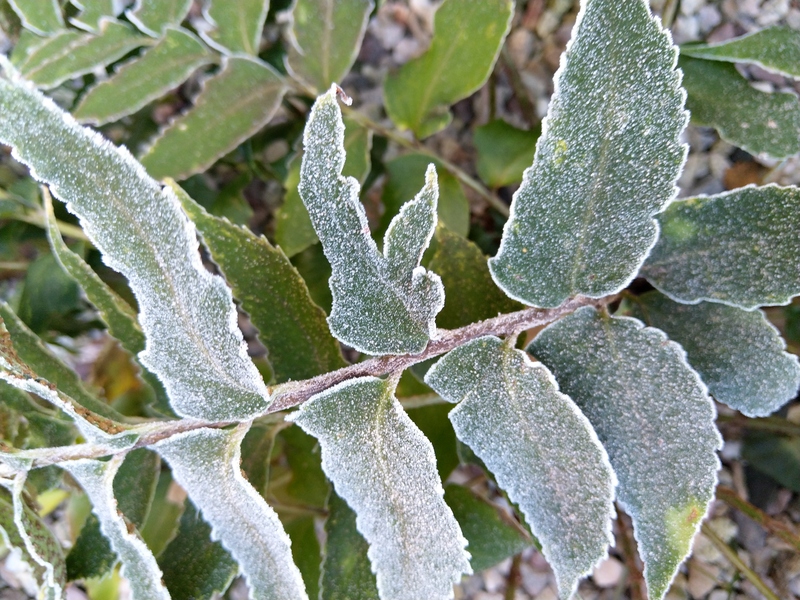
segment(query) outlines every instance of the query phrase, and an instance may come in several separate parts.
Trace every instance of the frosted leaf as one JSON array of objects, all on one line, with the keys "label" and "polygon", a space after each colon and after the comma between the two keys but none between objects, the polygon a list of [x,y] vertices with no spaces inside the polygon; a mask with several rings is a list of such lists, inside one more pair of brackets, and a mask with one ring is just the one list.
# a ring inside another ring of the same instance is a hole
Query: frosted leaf
[{"label": "frosted leaf", "polygon": [[340,176],[346,158],[343,143],[344,128],[334,86],[330,91],[318,98],[310,114],[304,135],[305,154],[302,161],[299,191],[332,269],[329,283],[333,296],[333,306],[328,320],[334,337],[358,350],[370,354],[420,353],[435,334],[435,316],[444,306],[444,289],[438,276],[419,266],[419,262],[435,230],[438,188],[435,170],[431,165],[427,171],[425,185],[416,197],[404,205],[387,230],[382,256],[371,236],[364,209],[359,199],[359,185],[355,179]]},{"label": "frosted leaf", "polygon": [[659,231],[653,218],[676,194],[675,184],[685,158],[686,147],[677,141],[687,121],[679,72],[675,70],[677,52],[668,34],[650,14],[645,0],[584,0],[555,81],[555,89],[533,162],[514,197],[497,256],[489,261],[494,280],[513,298],[534,306],[555,307],[574,294],[602,297],[627,287],[655,242]]},{"label": "frosted leaf", "polygon": [[655,291],[639,297],[632,307],[634,315],[665,332],[670,338],[683,346],[690,364],[699,374],[715,398],[750,417],[765,417],[795,397],[800,386],[800,363],[797,356],[787,353],[785,344],[778,331],[759,310],[749,311],[716,303],[702,302],[696,305],[677,304]]},{"label": "frosted leaf", "polygon": [[161,38],[169,27],[178,25],[183,21],[192,5],[192,0],[136,0],[134,7],[125,12],[126,17],[141,31],[153,37]]},{"label": "frosted leaf", "polygon": [[64,28],[64,22],[58,0],[9,0],[9,4],[19,17],[24,27],[37,34],[43,36],[47,36],[55,33]]},{"label": "frosted leaf", "polygon": [[551,370],[563,391],[572,398],[588,418],[606,449],[618,479],[617,502],[632,517],[640,554],[644,563],[649,596],[653,600],[661,600],[685,557],[713,498],[719,462],[715,453],[722,441],[714,423],[716,411],[700,379],[687,363],[683,350],[657,329],[647,328],[633,318],[613,318],[599,314],[593,307],[585,307],[543,329],[528,349]]},{"label": "frosted leaf", "polygon": [[137,534],[129,532],[127,525],[117,508],[117,502],[113,494],[113,484],[114,478],[125,456],[118,455],[106,462],[90,459],[63,462],[59,465],[69,472],[80,484],[91,501],[93,510],[100,522],[101,531],[108,539],[121,562],[121,574],[130,581],[133,600],[169,600],[170,596],[162,582],[162,573],[151,551]]},{"label": "frosted leaf", "polygon": [[80,10],[79,14],[69,18],[70,24],[77,28],[92,32],[97,32],[102,17],[114,17],[117,13],[117,9],[115,0],[71,0],[71,4]]},{"label": "frosted leaf", "polygon": [[269,6],[269,0],[208,0],[204,6],[203,15],[212,27],[209,31],[200,31],[200,36],[212,47],[224,53],[234,53],[241,52],[254,56],[258,54],[260,41]]},{"label": "frosted leaf", "polygon": [[64,29],[49,37],[43,38],[24,30],[20,32],[19,40],[12,50],[11,61],[14,66],[21,71],[38,68],[38,66],[51,60],[56,56],[68,52],[70,47],[86,38],[83,33],[75,30],[68,30]]},{"label": "frosted leaf", "polygon": [[104,262],[127,278],[140,306],[140,324],[148,339],[146,350],[140,354],[141,362],[158,375],[163,382],[176,412],[182,416],[219,421],[245,419],[263,411],[269,405],[267,389],[246,351],[229,290],[221,278],[210,274],[200,262],[195,228],[185,216],[173,191],[159,187],[124,148],[117,148],[92,131],[79,126],[74,119],[23,81],[3,58],[6,74],[0,80],[0,100],[5,108],[0,123],[0,141],[14,146],[14,157],[30,166],[34,177],[49,184],[54,194],[67,203],[68,210],[78,215],[87,235],[104,256]]},{"label": "frosted leaf", "polygon": [[750,186],[713,196],[692,198],[672,204],[660,217],[662,234],[640,273],[657,289],[677,302],[692,303],[709,300],[750,310],[761,305],[788,304],[791,298],[800,293],[800,189],[793,187],[780,187],[772,184],[762,187]]},{"label": "frosted leaf", "polygon": [[453,598],[453,584],[459,581],[462,573],[471,573],[465,539],[451,511],[444,502],[442,485],[437,472],[433,447],[405,413],[394,395],[394,384],[388,380],[366,377],[344,382],[314,396],[289,417],[320,442],[323,469],[338,493],[356,512],[356,527],[370,545],[368,554],[382,600],[435,600]]},{"label": "frosted leaf", "polygon": [[233,430],[199,429],[175,435],[152,446],[169,462],[175,480],[183,487],[204,518],[212,526],[212,538],[220,541],[238,563],[247,580],[251,599],[307,600],[300,572],[292,561],[290,542],[276,514],[244,477],[240,468],[241,442],[250,424],[241,424]]},{"label": "frosted leaf", "polygon": [[450,352],[428,371],[424,380],[447,401],[460,403],[448,414],[458,438],[467,444],[495,475],[497,482],[508,494],[511,501],[518,504],[556,575],[560,599],[572,597],[580,578],[590,573],[595,565],[607,555],[607,546],[612,542],[611,521],[615,515],[613,503],[616,480],[607,455],[590,423],[570,398],[559,391],[556,382],[544,366],[531,363],[527,355],[495,337],[488,336],[474,340]]}]

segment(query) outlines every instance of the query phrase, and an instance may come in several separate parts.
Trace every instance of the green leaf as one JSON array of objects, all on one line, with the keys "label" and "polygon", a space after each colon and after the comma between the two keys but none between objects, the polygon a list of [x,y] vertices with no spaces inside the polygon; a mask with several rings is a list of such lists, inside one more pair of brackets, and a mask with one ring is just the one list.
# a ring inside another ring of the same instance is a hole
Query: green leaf
[{"label": "green leaf", "polygon": [[675,184],[685,158],[686,148],[678,139],[687,122],[679,73],[675,69],[677,50],[643,1],[597,0],[583,3],[572,38],[555,79],[555,89],[532,165],[515,195],[498,254],[488,262],[494,279],[510,297],[535,306],[555,307],[574,294],[600,298],[628,286],[656,240],[659,231],[653,218],[676,194]]},{"label": "green leaf", "polygon": [[780,436],[771,433],[761,432],[751,432],[745,437],[742,449],[742,459],[759,471],[767,474],[783,486],[796,492],[800,492],[800,438]]},{"label": "green leaf", "polygon": [[502,314],[522,309],[524,306],[510,299],[497,286],[491,278],[486,258],[476,244],[440,226],[435,233],[436,251],[427,267],[440,275],[446,291],[450,289],[450,294],[446,295],[444,307],[436,320],[441,328],[453,329]]},{"label": "green leaf", "polygon": [[591,422],[606,450],[618,478],[617,501],[632,518],[640,555],[645,565],[645,575],[650,599],[662,600],[681,563],[690,551],[692,541],[712,501],[719,461],[715,453],[722,441],[714,423],[716,412],[703,384],[687,363],[682,349],[657,329],[645,328],[639,321],[629,318],[613,318],[599,314],[593,307],[585,307],[545,328],[528,349],[553,372],[563,391],[574,400]]},{"label": "green leaf", "polygon": [[399,127],[412,130],[419,139],[425,138],[447,126],[452,118],[448,107],[478,90],[487,80],[493,68],[510,25],[515,3],[509,0],[484,0],[478,3],[471,0],[446,0],[436,12],[433,37],[430,48],[421,56],[408,62],[387,78],[384,89],[387,114]]},{"label": "green leaf", "polygon": [[125,149],[116,148],[96,134],[79,126],[73,119],[23,81],[6,65],[7,76],[0,79],[0,100],[4,108],[0,129],[0,140],[14,147],[14,156],[32,167],[40,180],[49,183],[54,194],[66,202],[69,210],[78,215],[89,238],[104,255],[104,262],[127,278],[140,306],[140,324],[148,339],[148,349],[139,355],[142,363],[161,378],[176,412],[183,416],[220,421],[250,418],[268,406],[268,393],[259,373],[247,355],[245,344],[238,329],[231,294],[221,277],[213,276],[201,264],[195,230],[182,211],[180,203],[171,190],[162,188],[148,176]]},{"label": "green leaf", "polygon": [[332,296],[329,281],[332,271],[329,263],[324,254],[321,244],[317,243],[293,257],[291,262],[300,273],[308,286],[312,299],[328,313],[332,310]]},{"label": "green leaf", "polygon": [[280,438],[284,444],[284,454],[293,478],[287,486],[288,493],[307,506],[323,508],[330,492],[330,486],[322,470],[319,445],[316,439],[306,433],[299,427],[288,427],[280,432]]},{"label": "green leaf", "polygon": [[469,202],[457,178],[447,171],[434,159],[424,154],[412,153],[401,156],[390,161],[385,164],[388,177],[383,189],[382,198],[384,209],[378,233],[384,233],[392,220],[399,212],[403,204],[418,192],[418,181],[423,180],[429,164],[434,164],[437,170],[439,190],[438,213],[439,222],[455,233],[465,237],[469,231],[470,217]]},{"label": "green leaf", "polygon": [[246,435],[242,443],[242,460],[241,467],[247,480],[260,495],[267,499],[269,490],[269,479],[272,469],[271,463],[276,443],[276,437],[282,427],[282,423],[276,424],[255,422]]},{"label": "green leaf", "polygon": [[687,105],[693,124],[714,127],[723,139],[753,154],[776,159],[783,159],[800,152],[800,101],[794,93],[779,92],[766,93],[753,88],[748,81],[741,76],[733,65],[681,56],[679,65],[683,73],[683,84],[687,91]]},{"label": "green leaf", "polygon": [[89,89],[73,112],[74,117],[81,122],[99,125],[114,121],[137,111],[182,83],[200,66],[212,62],[213,56],[197,37],[185,30],[169,27],[161,40],[141,56],[122,65],[113,76]]},{"label": "green leaf", "polygon": [[35,332],[44,335],[53,330],[58,331],[66,329],[68,333],[77,334],[87,327],[80,323],[79,315],[85,309],[77,283],[62,270],[54,257],[44,253],[30,264],[25,274],[24,286],[18,300],[18,313],[23,322]]},{"label": "green leaf", "polygon": [[52,46],[40,47],[20,68],[23,75],[42,89],[53,88],[68,80],[84,75],[118,60],[133,50],[150,43],[149,39],[142,36],[128,25],[109,18],[101,20],[98,34],[84,33],[74,37],[66,36],[58,38],[58,53]]},{"label": "green leaf", "polygon": [[372,130],[364,126],[352,117],[344,116],[343,121],[345,126],[344,145],[346,156],[345,162],[342,172],[342,176],[355,178],[363,185],[371,169]]},{"label": "green leaf", "polygon": [[451,512],[442,499],[443,490],[437,473],[433,448],[404,412],[394,396],[394,382],[365,377],[346,381],[314,396],[288,417],[320,441],[323,469],[338,493],[356,512],[358,529],[369,543],[369,557],[382,598],[417,600],[423,598],[431,600],[452,598],[452,585],[460,579],[462,573],[470,573],[466,543]]},{"label": "green leaf", "polygon": [[286,522],[286,531],[292,541],[292,553],[294,561],[302,575],[309,598],[319,598],[319,588],[321,555],[320,544],[315,532],[315,520],[313,516],[301,516]]},{"label": "green leaf", "polygon": [[98,517],[94,514],[89,514],[74,544],[66,557],[67,576],[70,581],[85,578],[100,577],[108,573],[117,561],[117,555],[112,549],[110,541],[102,533]]},{"label": "green leaf", "polygon": [[140,529],[141,536],[155,556],[159,556],[175,536],[179,528],[179,523],[184,507],[184,497],[174,498],[173,488],[177,488],[177,484],[174,484],[170,471],[165,469],[159,475],[150,511],[144,524]]},{"label": "green leaf", "polygon": [[352,67],[361,46],[369,17],[374,7],[372,0],[296,0],[291,11],[291,26],[286,58],[287,69],[293,77],[307,83],[316,93],[328,89],[333,83],[340,82]]},{"label": "green leaf", "polygon": [[[409,417],[431,443],[436,457],[437,470],[441,480],[445,481],[452,472],[459,464],[456,442],[456,436],[451,423],[446,417],[451,408],[448,404],[438,403],[406,410]],[[425,387],[432,395],[431,390],[420,383],[420,387]]]},{"label": "green leaf", "polygon": [[169,595],[161,580],[162,574],[153,555],[138,535],[129,532],[126,523],[117,509],[117,501],[114,496],[113,484],[115,476],[122,462],[123,455],[116,455],[107,462],[90,459],[83,459],[61,463],[62,468],[66,469],[81,485],[92,502],[93,511],[99,520],[102,532],[109,540],[113,549],[119,557],[122,564],[121,574],[130,581],[132,594],[135,598],[160,599],[169,600]]},{"label": "green leaf", "polygon": [[173,600],[210,600],[217,594],[224,594],[238,571],[238,565],[220,543],[211,540],[212,529],[201,517],[199,512],[191,502],[187,501],[186,508],[180,520],[180,525],[177,535],[158,558],[159,565],[163,571],[166,584]]},{"label": "green leaf", "polygon": [[760,310],[748,311],[715,303],[702,302],[696,305],[677,304],[657,292],[651,292],[638,298],[632,307],[634,316],[661,330],[685,349],[689,363],[699,374],[715,399],[751,417],[767,416],[795,397],[800,386],[800,363],[797,357],[785,351],[786,346],[777,329],[769,322]]},{"label": "green leaf", "polygon": [[325,551],[320,584],[321,589],[320,600],[379,600],[375,576],[371,571],[368,556],[368,545],[356,528],[356,515],[342,498],[332,492],[328,500],[328,517],[325,524],[326,540]]},{"label": "green leaf", "polygon": [[198,429],[178,434],[157,443],[154,447],[170,464],[174,478],[187,492],[192,501],[212,528],[215,536],[238,563],[247,580],[252,598],[284,598],[307,600],[300,572],[292,561],[289,539],[275,513],[243,476],[240,467],[240,445],[249,424],[241,424],[232,430]]},{"label": "green leaf", "polygon": [[192,4],[192,0],[137,0],[133,8],[126,11],[126,16],[141,32],[156,38],[161,38],[170,28],[179,26],[187,15]]},{"label": "green leaf", "polygon": [[334,337],[358,350],[370,354],[394,354],[420,352],[435,333],[435,316],[443,306],[443,289],[439,277],[419,266],[419,261],[434,232],[438,191],[435,169],[431,166],[427,172],[425,185],[416,197],[405,205],[390,225],[385,237],[383,255],[379,252],[370,234],[365,212],[358,197],[359,185],[355,179],[340,176],[346,158],[342,140],[344,129],[334,87],[318,98],[309,116],[304,135],[305,152],[302,163],[299,190],[333,270],[329,284],[333,295],[333,306],[328,322]]},{"label": "green leaf", "polygon": [[58,0],[8,0],[9,4],[19,17],[24,27],[39,35],[46,36],[57,33],[65,27],[61,11]]},{"label": "green leaf", "polygon": [[234,53],[241,52],[254,56],[258,54],[261,35],[269,8],[269,0],[238,0],[234,2],[227,0],[208,0],[203,13],[207,21],[214,27],[210,31],[200,32],[202,39],[216,49],[226,53]]},{"label": "green leaf", "polygon": [[71,4],[81,10],[77,16],[69,17],[69,23],[80,29],[95,33],[99,31],[100,22],[102,17],[116,17],[115,4],[115,0],[71,0]]},{"label": "green leaf", "polygon": [[769,71],[791,77],[800,77],[800,32],[786,26],[773,26],[718,43],[708,44],[689,44],[682,46],[680,50],[682,55],[703,59],[718,61],[755,64]]},{"label": "green leaf", "polygon": [[[247,229],[210,215],[177,186],[172,186],[187,213],[198,228],[204,244],[231,287],[234,297],[239,300],[259,333],[259,338],[266,348],[277,381],[301,380],[346,366],[338,344],[329,333],[324,313],[311,299],[305,282],[280,249],[273,247],[264,236],[257,236]],[[253,272],[260,274],[253,280]]]},{"label": "green leaf", "polygon": [[510,342],[489,336],[470,341],[445,355],[426,374],[425,381],[446,400],[459,404],[449,415],[458,438],[467,444],[491,471],[512,502],[518,504],[556,575],[560,598],[566,600],[572,596],[581,577],[590,573],[594,565],[607,556],[607,547],[612,540],[611,521],[615,514],[613,506],[615,477],[606,454],[589,422],[569,397],[559,392],[551,374],[541,365],[534,365],[522,351],[516,350]]},{"label": "green leaf", "polygon": [[541,133],[541,128],[537,126],[534,130],[528,131],[517,129],[502,119],[497,119],[475,129],[474,136],[474,142],[477,152],[477,171],[482,180],[494,188],[520,183],[525,169],[530,166],[536,149],[536,143]]},{"label": "green leaf", "polygon": [[793,296],[800,294],[800,247],[797,242],[797,233],[800,229],[800,192],[797,188],[770,185],[762,187],[746,187],[710,197],[692,198],[673,203],[660,217],[661,235],[640,273],[660,291],[678,302],[691,303],[708,300],[740,307],[749,310],[761,305],[788,304]]},{"label": "green leaf", "polygon": [[478,572],[493,566],[533,545],[533,540],[530,535],[524,528],[505,512],[477,495],[467,488],[453,484],[445,485],[445,501],[452,510],[468,541],[473,571]]},{"label": "green leaf", "polygon": [[267,64],[257,59],[244,56],[223,57],[222,70],[205,80],[193,108],[173,121],[160,134],[142,157],[141,161],[152,177],[159,179],[170,177],[179,180],[205,170],[216,161],[255,133],[272,118],[279,106],[285,90],[284,84],[279,74]]},{"label": "green leaf", "polygon": [[13,552],[32,569],[38,585],[38,597],[47,600],[60,600],[66,585],[66,572],[61,544],[32,508],[25,503],[23,488],[25,478],[23,474],[19,474],[12,480],[5,480],[0,487],[0,545],[7,551]]}]

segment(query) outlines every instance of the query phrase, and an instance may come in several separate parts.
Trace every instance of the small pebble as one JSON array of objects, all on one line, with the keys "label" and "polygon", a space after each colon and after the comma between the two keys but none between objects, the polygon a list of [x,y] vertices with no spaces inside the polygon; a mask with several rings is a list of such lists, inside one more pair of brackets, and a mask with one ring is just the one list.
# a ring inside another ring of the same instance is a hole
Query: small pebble
[{"label": "small pebble", "polygon": [[602,588],[614,587],[619,581],[624,571],[624,566],[620,561],[613,557],[608,557],[594,568],[591,576],[595,584]]}]

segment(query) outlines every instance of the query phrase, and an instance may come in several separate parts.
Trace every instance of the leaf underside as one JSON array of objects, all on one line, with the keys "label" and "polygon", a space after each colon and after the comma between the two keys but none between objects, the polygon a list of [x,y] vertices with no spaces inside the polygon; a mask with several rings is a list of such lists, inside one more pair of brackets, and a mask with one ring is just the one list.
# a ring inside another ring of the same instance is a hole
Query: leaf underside
[{"label": "leaf underside", "polygon": [[675,196],[677,179],[687,150],[678,140],[687,120],[679,73],[675,69],[677,51],[669,36],[651,16],[644,0],[598,0],[584,2],[556,79],[555,88],[531,169],[526,170],[522,185],[516,193],[497,256],[489,260],[494,280],[513,298],[534,306],[556,307],[569,297],[580,294],[600,298],[623,288],[630,282],[657,238],[658,229],[653,217]]}]

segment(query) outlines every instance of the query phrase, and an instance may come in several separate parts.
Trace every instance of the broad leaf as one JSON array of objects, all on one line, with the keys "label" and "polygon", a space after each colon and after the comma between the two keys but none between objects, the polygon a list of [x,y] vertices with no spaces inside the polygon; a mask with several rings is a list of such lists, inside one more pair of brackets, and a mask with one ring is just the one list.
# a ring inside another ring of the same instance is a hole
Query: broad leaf
[{"label": "broad leaf", "polygon": [[452,510],[465,536],[469,542],[468,546],[471,556],[470,562],[474,572],[478,572],[491,567],[533,545],[534,541],[526,530],[510,516],[502,510],[477,495],[467,488],[449,483],[445,488],[445,501]]},{"label": "broad leaf", "polygon": [[139,357],[163,382],[177,414],[211,420],[245,419],[264,410],[268,403],[266,386],[246,353],[246,346],[236,325],[236,314],[230,292],[221,278],[209,274],[200,261],[195,230],[183,213],[174,193],[151,180],[125,149],[116,148],[94,133],[82,127],[17,76],[9,65],[6,76],[0,79],[0,101],[4,108],[4,117],[0,123],[0,140],[14,146],[14,155],[29,166],[81,220],[85,230],[109,266],[126,276],[139,302],[141,327],[148,337],[148,347]]},{"label": "broad leaf", "polygon": [[301,573],[309,598],[315,599],[319,598],[319,591],[321,554],[320,543],[317,537],[315,519],[313,515],[302,515],[284,521],[286,531],[291,540],[293,559]]},{"label": "broad leaf", "polygon": [[212,528],[214,538],[220,541],[238,563],[247,580],[250,590],[250,598],[285,598],[307,600],[300,573],[292,561],[289,539],[275,513],[242,475],[240,467],[240,445],[248,426],[243,424],[231,430],[211,429],[199,429],[175,435],[156,444],[155,448],[170,464],[174,478],[187,492],[192,501]]},{"label": "broad leaf", "polygon": [[391,221],[398,213],[405,202],[414,197],[419,187],[419,181],[423,180],[429,164],[434,164],[437,170],[439,193],[437,209],[439,222],[453,232],[465,237],[469,231],[470,217],[469,202],[457,178],[441,166],[434,158],[418,153],[411,153],[399,157],[385,163],[388,178],[383,188],[382,199],[384,210],[377,233],[385,233]]},{"label": "broad leaf", "polygon": [[517,129],[503,120],[498,119],[476,128],[474,134],[474,142],[477,152],[477,171],[482,180],[494,188],[520,183],[523,178],[524,170],[530,165],[534,155],[537,141],[541,132],[539,128],[529,131]]},{"label": "broad leaf", "polygon": [[632,307],[634,315],[651,325],[660,329],[685,349],[689,363],[699,374],[715,399],[751,417],[767,416],[795,397],[800,386],[800,363],[797,356],[787,353],[785,343],[776,329],[760,310],[748,311],[716,303],[701,303],[694,305],[677,304],[655,291],[640,297]]},{"label": "broad leaf", "polygon": [[222,70],[205,80],[200,95],[196,98],[194,107],[173,121],[160,134],[142,157],[141,161],[150,175],[157,179],[169,177],[179,180],[205,170],[218,159],[255,133],[272,118],[279,106],[285,90],[284,84],[279,74],[271,67],[258,59],[242,56],[224,57]]},{"label": "broad leaf", "polygon": [[449,106],[473,93],[485,83],[492,70],[510,26],[515,4],[510,0],[484,0],[478,3],[471,0],[446,0],[436,12],[431,47],[420,57],[413,59],[387,78],[384,89],[387,114],[399,127],[412,130],[419,139],[424,138],[446,127],[452,119]]},{"label": "broad leaf", "polygon": [[356,528],[356,515],[343,499],[332,492],[328,500],[328,516],[325,524],[326,542],[320,585],[321,589],[320,600],[379,600],[375,576],[371,571],[367,555],[368,545]]},{"label": "broad leaf", "polygon": [[436,469],[433,448],[404,412],[393,394],[394,382],[370,377],[348,380],[314,396],[289,417],[320,442],[323,468],[339,495],[355,510],[358,529],[370,545],[368,554],[382,599],[432,600],[452,598],[452,587],[464,573],[470,573],[466,543],[451,512],[442,499],[443,491]]},{"label": "broad leaf", "polygon": [[46,36],[56,33],[65,26],[58,0],[8,0],[9,4],[19,17],[24,27],[39,35]]},{"label": "broad leaf", "polygon": [[688,44],[681,47],[681,55],[717,61],[755,64],[769,71],[791,77],[800,77],[800,32],[787,26],[774,26],[753,32],[743,36],[712,44]]},{"label": "broad leaf", "polygon": [[[433,447],[436,458],[437,470],[442,481],[446,481],[449,476],[459,464],[459,459],[457,451],[457,439],[451,423],[446,417],[451,408],[447,403],[441,402],[434,404],[405,409],[409,417],[430,442]],[[434,392],[414,377],[409,370],[403,373],[430,395],[438,400]],[[403,403],[409,399],[400,397],[402,381],[398,386],[396,394]]]},{"label": "broad leaf", "polygon": [[127,18],[141,31],[153,37],[161,38],[169,28],[176,27],[183,21],[192,5],[192,0],[136,0],[134,7],[125,13]]},{"label": "broad leaf", "polygon": [[759,471],[766,474],[785,487],[800,494],[800,438],[793,436],[782,436],[769,432],[753,431],[748,433],[742,446],[742,459]]},{"label": "broad leaf", "polygon": [[283,452],[291,472],[291,479],[286,490],[298,501],[307,506],[317,507],[323,509],[330,493],[330,485],[322,469],[319,445],[316,439],[306,433],[299,427],[289,427],[280,432],[280,439],[283,443]]},{"label": "broad leaf", "polygon": [[316,92],[326,90],[334,83],[341,81],[349,71],[357,56],[366,28],[369,16],[374,6],[372,0],[296,0],[291,11],[291,25],[286,60],[287,69],[294,77],[309,84]]},{"label": "broad leaf", "polygon": [[269,8],[269,0],[238,0],[234,2],[227,0],[208,0],[203,14],[212,27],[209,31],[200,32],[201,37],[214,48],[227,53],[236,53],[241,52],[254,56],[258,54],[261,34]]},{"label": "broad leaf", "polygon": [[103,19],[100,24],[98,34],[84,33],[72,38],[66,35],[58,40],[71,42],[67,44],[60,44],[59,52],[53,52],[54,48],[48,46],[44,55],[42,47],[20,67],[22,74],[42,89],[53,88],[66,81],[91,72],[98,68],[109,64],[121,58],[136,48],[149,44],[150,40],[142,36],[127,24],[111,19]]},{"label": "broad leaf", "polygon": [[723,139],[753,154],[779,159],[786,158],[800,152],[800,101],[795,94],[782,92],[768,93],[757,90],[739,74],[734,65],[682,56],[679,65],[684,74],[683,83],[688,93],[686,106],[691,113],[692,122],[698,125],[714,127]]},{"label": "broad leaf", "polygon": [[[259,338],[266,348],[277,381],[301,380],[346,366],[338,344],[330,335],[323,311],[313,303],[304,281],[280,249],[275,248],[262,236],[257,236],[247,229],[232,224],[226,220],[210,215],[177,186],[172,186],[187,213],[199,229],[203,242],[230,285],[233,293],[250,317],[251,323],[259,330]],[[252,273],[259,273],[254,281]]]},{"label": "broad leaf", "polygon": [[114,478],[122,462],[123,456],[117,455],[107,462],[89,459],[60,463],[80,484],[92,502],[94,512],[98,517],[103,534],[108,538],[122,565],[121,573],[129,580],[134,598],[153,600],[161,599],[169,600],[170,596],[161,580],[162,574],[153,555],[138,535],[129,532],[126,523],[117,509],[117,502],[113,493],[113,484]]},{"label": "broad leaf", "polygon": [[176,536],[158,558],[158,563],[164,574],[164,578],[173,600],[210,600],[217,594],[223,594],[237,573],[238,565],[220,543],[211,540],[212,528],[204,521],[199,512],[189,500],[180,521],[180,526]]},{"label": "broad leaf", "polygon": [[492,279],[488,267],[486,258],[475,243],[440,226],[435,233],[435,252],[427,267],[440,275],[445,289],[452,293],[446,295],[444,307],[437,318],[437,324],[443,328],[452,329],[524,308],[523,306],[507,297],[496,285]]},{"label": "broad leaf", "polygon": [[183,496],[174,494],[174,489],[178,487],[173,481],[170,471],[162,470],[159,476],[149,514],[140,531],[142,537],[155,556],[159,557],[164,550],[177,534],[180,518],[184,510],[185,500]]},{"label": "broad leaf", "polygon": [[460,403],[449,415],[459,439],[466,443],[485,464],[512,501],[519,506],[555,573],[560,597],[566,600],[572,596],[580,578],[590,573],[594,565],[607,555],[607,547],[612,540],[611,521],[615,515],[613,506],[615,477],[606,454],[589,422],[569,397],[560,392],[551,374],[541,365],[533,365],[524,353],[495,337],[484,337],[469,342],[450,352],[430,369],[425,378],[426,382],[446,400]]},{"label": "broad leaf", "polygon": [[679,74],[675,69],[677,52],[669,36],[651,16],[645,1],[596,0],[582,3],[571,41],[555,79],[555,89],[533,162],[513,200],[498,254],[489,261],[494,279],[510,297],[535,306],[554,307],[576,294],[602,298],[627,286],[655,242],[659,231],[653,218],[676,194],[675,184],[687,151],[678,139],[687,121]]},{"label": "broad leaf", "polygon": [[340,176],[346,158],[343,143],[344,128],[334,85],[330,91],[318,98],[309,116],[304,135],[305,152],[303,157],[299,190],[333,271],[329,284],[333,295],[333,306],[328,322],[335,337],[358,350],[370,354],[396,354],[421,351],[435,332],[435,316],[443,307],[444,293],[439,277],[419,266],[419,261],[434,232],[438,191],[435,169],[431,166],[426,175],[425,186],[414,199],[406,204],[392,222],[385,237],[383,255],[379,252],[370,234],[364,209],[359,200],[359,185],[355,179]]},{"label": "broad leaf", "polygon": [[660,291],[676,301],[688,303],[710,300],[750,310],[760,305],[787,304],[793,296],[800,294],[800,246],[797,235],[800,230],[800,192],[799,188],[769,185],[762,187],[746,187],[714,196],[693,198],[673,203],[660,217],[662,233],[641,271],[642,275]]},{"label": "broad leaf", "polygon": [[650,599],[662,600],[681,563],[690,551],[692,541],[711,503],[719,464],[715,451],[721,447],[721,438],[715,426],[716,411],[704,385],[687,363],[682,349],[657,329],[645,328],[639,321],[629,318],[614,318],[599,314],[593,307],[584,307],[544,329],[528,349],[552,371],[563,391],[573,399],[588,418],[605,447],[618,478],[617,502],[632,517]]},{"label": "broad leaf", "polygon": [[71,0],[71,4],[80,9],[80,13],[70,18],[69,22],[76,27],[91,32],[98,33],[100,21],[102,17],[116,17],[115,0]]},{"label": "broad leaf", "polygon": [[169,27],[162,39],[139,58],[126,63],[110,78],[89,89],[73,112],[73,116],[81,122],[99,125],[116,120],[137,111],[182,83],[199,67],[212,61],[212,54],[194,35],[185,30]]}]

